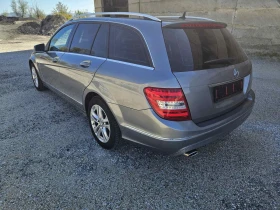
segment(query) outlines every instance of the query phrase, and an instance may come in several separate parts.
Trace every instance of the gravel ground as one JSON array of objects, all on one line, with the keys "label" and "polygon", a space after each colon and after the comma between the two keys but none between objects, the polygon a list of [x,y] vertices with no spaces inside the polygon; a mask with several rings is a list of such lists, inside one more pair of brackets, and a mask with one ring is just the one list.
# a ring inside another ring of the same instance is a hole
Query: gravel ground
[{"label": "gravel ground", "polygon": [[50,91],[38,92],[33,86],[27,64],[30,51],[20,51],[18,52],[0,53],[0,209],[182,209],[280,209],[280,114],[279,110],[280,98],[280,62],[261,59],[254,59],[254,83],[253,87],[256,93],[256,105],[250,118],[240,127],[220,141],[207,146],[200,149],[197,156],[189,158],[183,156],[175,157],[168,157],[130,143],[124,143],[120,149],[115,151],[108,151],[101,149],[92,138],[86,117],[65,101]]}]

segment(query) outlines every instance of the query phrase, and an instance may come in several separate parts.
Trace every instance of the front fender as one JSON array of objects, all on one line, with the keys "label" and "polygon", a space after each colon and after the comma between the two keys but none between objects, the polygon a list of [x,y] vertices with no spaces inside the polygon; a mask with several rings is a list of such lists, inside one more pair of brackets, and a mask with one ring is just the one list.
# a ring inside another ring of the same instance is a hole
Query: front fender
[{"label": "front fender", "polygon": [[32,67],[30,65],[32,61],[33,66],[34,65],[38,72],[40,71],[38,67],[38,65],[36,61],[36,57],[34,53],[32,53],[29,59],[29,67]]}]

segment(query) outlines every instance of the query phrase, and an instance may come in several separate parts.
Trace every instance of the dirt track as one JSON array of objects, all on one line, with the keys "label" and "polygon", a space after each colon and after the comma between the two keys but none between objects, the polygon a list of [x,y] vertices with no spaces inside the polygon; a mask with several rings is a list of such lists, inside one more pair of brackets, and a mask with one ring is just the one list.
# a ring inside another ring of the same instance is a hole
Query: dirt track
[{"label": "dirt track", "polygon": [[24,22],[18,21],[13,25],[4,25],[0,24],[0,53],[3,52],[12,52],[16,51],[33,49],[33,46],[40,43],[46,43],[49,39],[50,38],[46,36],[30,35],[24,35],[17,33],[17,28]]}]

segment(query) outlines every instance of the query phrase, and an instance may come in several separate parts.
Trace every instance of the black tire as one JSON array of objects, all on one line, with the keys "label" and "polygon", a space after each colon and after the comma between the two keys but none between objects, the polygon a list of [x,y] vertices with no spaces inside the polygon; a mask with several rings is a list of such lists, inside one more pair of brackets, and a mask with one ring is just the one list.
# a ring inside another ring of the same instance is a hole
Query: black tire
[{"label": "black tire", "polygon": [[[34,87],[39,91],[42,91],[46,89],[44,86],[42,81],[38,73],[38,71],[34,65],[32,64],[30,67],[31,76],[33,83]],[[35,79],[33,77],[33,70],[32,70],[34,67],[34,70],[36,73],[38,81],[38,82],[36,85]]]},{"label": "black tire", "polygon": [[[100,97],[96,96],[97,97],[93,97],[89,103],[88,108],[88,113],[87,113],[90,126],[92,133],[95,139],[100,146],[108,150],[117,148],[118,145],[121,140],[121,132],[118,124],[115,118],[110,110],[108,106]],[[110,136],[108,141],[106,142],[105,143],[100,140],[99,139],[95,133],[93,127],[91,120],[91,109],[96,105],[97,105],[101,107],[106,115],[109,121],[110,129]]]}]

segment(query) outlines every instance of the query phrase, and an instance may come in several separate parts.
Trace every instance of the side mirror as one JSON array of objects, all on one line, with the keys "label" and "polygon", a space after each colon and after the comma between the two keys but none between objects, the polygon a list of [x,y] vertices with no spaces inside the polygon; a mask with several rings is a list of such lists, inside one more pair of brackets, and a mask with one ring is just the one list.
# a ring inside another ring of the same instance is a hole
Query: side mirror
[{"label": "side mirror", "polygon": [[35,45],[34,48],[35,52],[45,52],[45,44],[37,44],[39,45]]}]

